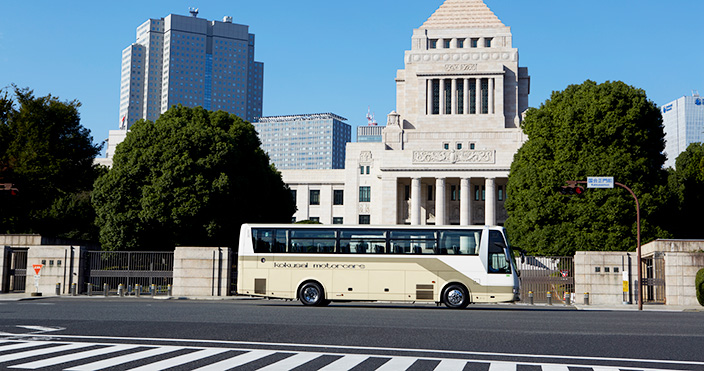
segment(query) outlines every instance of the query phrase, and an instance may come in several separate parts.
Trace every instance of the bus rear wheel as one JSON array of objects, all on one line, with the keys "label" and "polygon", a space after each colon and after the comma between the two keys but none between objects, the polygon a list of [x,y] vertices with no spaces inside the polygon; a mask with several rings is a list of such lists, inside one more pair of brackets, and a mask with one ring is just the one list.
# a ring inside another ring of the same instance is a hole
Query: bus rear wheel
[{"label": "bus rear wheel", "polygon": [[444,291],[442,296],[442,300],[445,305],[449,308],[456,309],[461,309],[466,307],[469,303],[469,296],[467,290],[464,286],[457,284],[450,284]]},{"label": "bus rear wheel", "polygon": [[316,282],[308,282],[299,287],[299,299],[301,303],[307,306],[322,306],[326,305],[330,302],[324,299],[324,292],[320,284]]}]

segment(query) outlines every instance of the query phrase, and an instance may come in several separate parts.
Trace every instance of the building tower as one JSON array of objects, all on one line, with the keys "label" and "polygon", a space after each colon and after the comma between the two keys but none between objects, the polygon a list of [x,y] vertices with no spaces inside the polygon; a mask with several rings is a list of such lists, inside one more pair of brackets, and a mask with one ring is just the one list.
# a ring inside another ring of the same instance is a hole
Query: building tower
[{"label": "building tower", "polygon": [[330,113],[279,116],[263,117],[253,123],[260,139],[262,148],[269,156],[272,162],[278,170],[291,169],[339,169],[344,168],[346,143],[351,141],[351,128],[343,117]]},{"label": "building tower", "polygon": [[379,142],[374,141],[350,143],[346,146],[345,169],[321,172],[303,171],[282,171],[283,179],[295,193],[297,206],[295,220],[312,219],[325,223],[393,225],[398,224],[423,225],[502,225],[508,217],[504,206],[508,176],[513,157],[526,139],[520,127],[521,115],[528,107],[530,80],[527,68],[519,66],[518,50],[514,47],[510,27],[504,25],[482,0],[446,0],[421,26],[413,31],[410,50],[404,51],[405,68],[396,73],[396,109],[389,114]]},{"label": "building tower", "polygon": [[663,123],[666,142],[665,153],[667,157],[664,167],[670,167],[674,168],[676,159],[681,153],[685,151],[690,144],[704,142],[704,98],[700,97],[697,92],[693,92],[692,96],[684,96],[662,106]]},{"label": "building tower", "polygon": [[138,27],[136,42],[123,50],[119,117],[120,129],[126,130],[139,119],[154,120],[171,106],[179,104],[190,107],[201,106],[209,110],[224,110],[251,122],[262,115],[263,76],[263,63],[254,61],[254,35],[248,32],[248,26],[232,23],[232,17],[224,17],[222,21],[211,21],[197,17],[199,9],[190,9],[190,17],[172,14],[160,19],[150,19]]}]

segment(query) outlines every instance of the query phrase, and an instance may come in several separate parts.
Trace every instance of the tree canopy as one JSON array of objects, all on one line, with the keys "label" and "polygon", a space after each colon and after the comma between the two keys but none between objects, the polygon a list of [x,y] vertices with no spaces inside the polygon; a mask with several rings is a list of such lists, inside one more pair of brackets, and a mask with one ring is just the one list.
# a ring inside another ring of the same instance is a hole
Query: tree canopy
[{"label": "tree canopy", "polygon": [[660,111],[652,101],[648,100],[644,91],[619,82],[607,82],[600,84],[587,80],[583,84],[568,86],[564,91],[556,92],[538,108],[527,111],[522,127],[528,139],[515,155],[508,180],[506,208],[509,215],[506,227],[514,243],[532,253],[550,255],[570,255],[579,250],[599,250],[626,251],[636,249],[636,211],[634,199],[625,189],[587,189],[583,196],[564,196],[554,189],[569,180],[585,180],[590,176],[613,176],[615,181],[629,186],[640,200],[643,243],[657,236],[666,237],[655,212],[662,202],[662,194],[666,184],[666,173],[662,168],[664,161],[664,136]]},{"label": "tree canopy", "polygon": [[98,214],[97,223],[100,228],[100,242],[105,250],[168,250],[177,245],[216,246],[236,246],[239,235],[239,226],[246,222],[290,222],[295,209],[291,193],[261,148],[259,139],[253,125],[223,111],[211,112],[201,108],[188,108],[180,106],[169,109],[154,122],[141,120],[133,125],[124,142],[117,146],[111,170],[96,181],[92,200]]},{"label": "tree canopy", "polygon": [[0,192],[0,233],[35,233],[56,237],[92,240],[97,240],[97,232],[93,224],[94,215],[91,207],[89,193],[101,170],[92,163],[102,147],[94,144],[89,130],[80,125],[79,101],[62,102],[54,96],[35,97],[32,90],[13,87],[12,92],[6,91],[0,98],[0,179],[0,183],[13,183],[20,193],[14,197],[7,192]]},{"label": "tree canopy", "polygon": [[668,182],[671,199],[668,222],[670,229],[676,238],[701,238],[702,214],[704,210],[704,143],[692,143],[676,158],[675,169],[669,169],[669,175]]}]

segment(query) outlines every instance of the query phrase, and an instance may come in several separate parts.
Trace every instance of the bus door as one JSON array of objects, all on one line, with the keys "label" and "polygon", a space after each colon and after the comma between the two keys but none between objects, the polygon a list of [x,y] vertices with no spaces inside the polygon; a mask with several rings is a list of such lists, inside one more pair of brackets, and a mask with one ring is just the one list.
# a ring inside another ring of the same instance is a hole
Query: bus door
[{"label": "bus door", "polygon": [[277,238],[277,232],[283,235],[285,242],[285,230],[267,229],[261,229],[257,228],[252,230],[252,237],[254,244],[254,251],[256,258],[256,277],[253,277],[254,281],[254,288],[255,294],[264,295],[271,291],[272,278],[270,276],[270,272],[274,265],[275,259],[274,253],[278,251],[280,247],[279,238]]},{"label": "bus door", "polygon": [[506,241],[502,233],[496,230],[489,230],[489,241],[487,261],[488,283],[487,281],[488,299],[490,301],[502,299],[501,301],[509,301],[513,296],[513,289],[515,285],[514,275],[512,274],[511,257]]}]

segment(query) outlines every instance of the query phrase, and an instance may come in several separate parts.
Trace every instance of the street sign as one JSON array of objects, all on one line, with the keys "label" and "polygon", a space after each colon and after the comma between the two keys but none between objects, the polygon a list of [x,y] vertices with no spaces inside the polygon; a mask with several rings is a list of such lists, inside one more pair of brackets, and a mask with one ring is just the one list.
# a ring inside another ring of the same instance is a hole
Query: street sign
[{"label": "street sign", "polygon": [[587,188],[614,188],[614,178],[612,177],[588,177],[587,180]]},{"label": "street sign", "polygon": [[32,266],[36,276],[40,276],[40,273],[43,266],[42,264],[33,264]]}]

